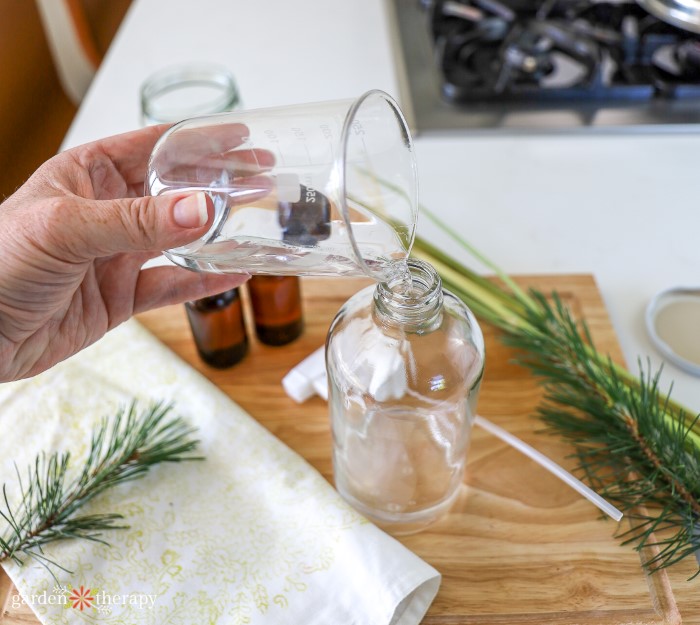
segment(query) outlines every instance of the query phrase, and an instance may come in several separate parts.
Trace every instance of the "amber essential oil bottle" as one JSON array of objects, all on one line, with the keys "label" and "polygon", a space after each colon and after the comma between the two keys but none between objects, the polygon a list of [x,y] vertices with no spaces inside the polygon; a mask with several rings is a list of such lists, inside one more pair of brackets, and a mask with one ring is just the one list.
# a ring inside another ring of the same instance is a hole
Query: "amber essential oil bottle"
[{"label": "amber essential oil bottle", "polygon": [[208,364],[217,368],[227,368],[239,362],[246,355],[248,348],[248,340],[245,328],[242,303],[239,289],[235,288],[220,294],[186,303],[185,307],[197,349],[201,358]]},{"label": "amber essential oil bottle", "polygon": [[276,346],[287,344],[301,335],[304,326],[303,321],[300,282],[297,276],[277,276],[255,275],[247,282],[257,337],[264,344]]}]

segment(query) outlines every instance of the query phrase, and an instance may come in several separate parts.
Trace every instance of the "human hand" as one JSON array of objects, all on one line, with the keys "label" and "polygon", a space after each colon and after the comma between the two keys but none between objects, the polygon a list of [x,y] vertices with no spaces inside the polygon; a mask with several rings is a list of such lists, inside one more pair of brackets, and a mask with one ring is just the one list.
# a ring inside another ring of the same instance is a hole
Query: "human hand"
[{"label": "human hand", "polygon": [[206,234],[214,211],[205,193],[174,192],[156,197],[142,197],[147,160],[153,146],[166,127],[152,127],[87,144],[59,154],[42,165],[22,187],[0,205],[0,251],[3,264],[0,274],[0,382],[35,375],[98,340],[103,334],[136,313],[169,304],[202,298],[240,285],[248,276],[192,273],[177,267],[141,268],[145,261],[159,255],[161,250],[184,245]]}]

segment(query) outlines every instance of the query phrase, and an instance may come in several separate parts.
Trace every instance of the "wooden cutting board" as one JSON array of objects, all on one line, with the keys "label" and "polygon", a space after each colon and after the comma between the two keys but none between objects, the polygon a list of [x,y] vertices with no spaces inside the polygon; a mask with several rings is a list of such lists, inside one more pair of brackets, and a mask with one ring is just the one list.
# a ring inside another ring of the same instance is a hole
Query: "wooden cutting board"
[{"label": "wooden cutting board", "polygon": [[[443,574],[442,586],[423,623],[427,625],[488,624],[609,625],[700,624],[700,581],[684,581],[694,572],[690,562],[647,577],[640,566],[640,555],[614,538],[617,524],[602,518],[596,508],[524,456],[477,428],[473,437],[468,468],[460,496],[448,517],[422,533],[399,539]],[[274,348],[251,341],[250,352],[240,364],[226,371],[213,370],[197,358],[182,305],[140,315],[139,320],[174,351],[220,387],[253,416],[332,481],[331,442],[326,403],[317,397],[299,406],[286,396],[279,382],[289,369],[324,342],[330,322],[342,303],[366,282],[348,279],[304,279],[303,284],[306,327],[304,335],[289,346]],[[529,373],[511,362],[514,353],[502,345],[495,331],[484,325],[487,365],[478,408],[479,413],[518,436],[569,469],[571,449],[555,437],[539,432],[541,424],[532,417],[542,391]],[[598,348],[622,363],[622,357],[606,311],[593,279],[589,276],[519,277],[519,283],[548,292],[555,288],[578,316],[585,316]],[[0,624],[7,625],[38,623],[27,606],[12,610],[10,598],[16,591],[0,570]]]}]

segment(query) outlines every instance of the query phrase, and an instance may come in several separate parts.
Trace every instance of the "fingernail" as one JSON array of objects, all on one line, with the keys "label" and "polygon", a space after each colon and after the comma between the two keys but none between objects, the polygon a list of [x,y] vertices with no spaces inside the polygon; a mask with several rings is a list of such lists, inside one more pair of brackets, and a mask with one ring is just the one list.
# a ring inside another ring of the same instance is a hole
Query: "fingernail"
[{"label": "fingernail", "polygon": [[206,224],[208,220],[208,215],[206,197],[203,191],[183,198],[176,202],[173,209],[173,218],[177,225],[184,228],[198,228]]}]

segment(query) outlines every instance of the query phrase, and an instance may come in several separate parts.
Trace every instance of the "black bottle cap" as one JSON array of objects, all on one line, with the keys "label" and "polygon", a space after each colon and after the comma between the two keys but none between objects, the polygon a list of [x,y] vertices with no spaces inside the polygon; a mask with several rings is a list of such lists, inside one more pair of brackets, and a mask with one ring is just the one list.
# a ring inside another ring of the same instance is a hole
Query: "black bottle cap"
[{"label": "black bottle cap", "polygon": [[187,303],[190,306],[202,312],[217,310],[227,306],[240,297],[238,286],[236,288],[211,296],[203,298]]},{"label": "black bottle cap", "polygon": [[302,246],[314,246],[320,241],[329,238],[331,232],[330,215],[330,201],[318,191],[310,187],[300,185],[300,199],[296,202],[279,202],[278,206],[279,222],[283,232],[283,241]]}]

